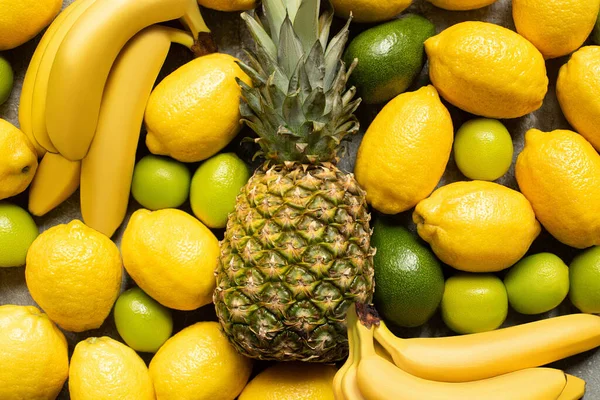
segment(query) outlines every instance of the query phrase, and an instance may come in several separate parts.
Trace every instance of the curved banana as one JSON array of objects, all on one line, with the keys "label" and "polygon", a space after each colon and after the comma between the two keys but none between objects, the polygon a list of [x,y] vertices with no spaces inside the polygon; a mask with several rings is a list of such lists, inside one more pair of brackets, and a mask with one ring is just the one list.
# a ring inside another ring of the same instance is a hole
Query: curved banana
[{"label": "curved banana", "polygon": [[75,8],[80,5],[80,1],[76,1],[70,5],[60,13],[48,28],[39,43],[32,57],[25,75],[20,98],[19,110],[19,120],[20,128],[30,140],[35,148],[39,158],[43,157],[47,150],[41,146],[33,135],[32,124],[32,106],[35,83],[38,73],[41,60],[48,46],[63,23]]},{"label": "curved banana", "polygon": [[355,325],[361,351],[361,361],[358,367],[357,381],[361,394],[368,400],[468,400],[543,400],[558,399],[567,382],[565,374],[559,370],[547,368],[530,368],[495,377],[477,381],[462,383],[452,383],[431,381],[416,377],[404,371],[377,355],[375,351],[373,338],[374,328],[367,328],[358,321]]},{"label": "curved banana", "polygon": [[488,332],[459,336],[435,338],[420,338],[402,339],[395,336],[389,331],[383,322],[375,329],[375,337],[392,356],[394,362],[398,367],[411,374],[426,379],[444,382],[464,382],[488,378],[527,368],[541,366],[594,348],[600,345],[600,317],[588,314],[573,314],[538,321]]},{"label": "curved banana", "polygon": [[349,314],[347,322],[348,324],[348,337],[350,349],[353,353],[352,362],[341,380],[341,389],[344,400],[365,400],[358,387],[357,376],[358,368],[361,361],[361,352],[360,343],[357,339],[357,321],[356,312],[353,315]]},{"label": "curved banana", "polygon": [[88,154],[82,161],[81,182],[81,208],[83,219],[87,225],[110,237],[122,223],[126,214],[136,154],[145,108],[155,82],[166,58],[172,42],[176,42],[191,48],[194,43],[193,37],[185,32],[161,26],[154,26],[144,30],[135,36],[125,47],[117,59],[110,73],[104,93],[96,133]]},{"label": "curved banana", "polygon": [[133,36],[146,27],[160,22],[182,18],[190,24],[197,24],[191,29],[196,39],[199,32],[209,32],[201,16],[196,0],[102,0],[95,3],[78,19],[61,45],[54,61],[48,86],[46,122],[50,139],[56,148],[62,155],[71,160],[81,160],[86,156],[95,133],[104,89],[111,68],[120,51]]},{"label": "curved banana", "polygon": [[29,200],[29,210],[33,215],[42,216],[49,212],[68,199],[78,188],[80,179],[81,161],[73,162],[66,159],[59,154],[48,153],[44,155],[39,165],[38,169],[30,187]]},{"label": "curved banana", "polygon": [[352,367],[355,360],[355,351],[354,347],[356,343],[353,333],[353,329],[351,325],[348,325],[348,333],[349,351],[349,355],[346,361],[338,371],[334,377],[333,384],[333,388],[334,396],[335,400],[347,400],[343,392],[342,386],[342,382],[348,370]]},{"label": "curved banana", "polygon": [[566,377],[567,382],[565,387],[557,400],[579,400],[584,396],[585,392],[585,388],[586,384],[585,381],[579,378],[572,375],[567,374]]},{"label": "curved banana", "polygon": [[[62,43],[72,27],[82,15],[96,0],[79,0],[74,3],[71,10],[65,17],[61,24],[57,26],[56,30],[45,49],[40,59],[32,94],[31,115],[31,130],[33,135],[41,146],[50,152],[57,153],[57,150],[49,137],[46,122],[47,111],[48,107],[47,98],[48,87],[51,70],[55,60],[56,55]],[[73,108],[73,103],[69,108]]]}]

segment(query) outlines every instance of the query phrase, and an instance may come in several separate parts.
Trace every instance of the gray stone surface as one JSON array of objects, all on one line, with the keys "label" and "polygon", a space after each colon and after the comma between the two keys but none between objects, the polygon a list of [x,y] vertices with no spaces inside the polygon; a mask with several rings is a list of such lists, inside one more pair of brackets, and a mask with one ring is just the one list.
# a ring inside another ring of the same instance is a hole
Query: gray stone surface
[{"label": "gray stone surface", "polygon": [[[558,69],[566,61],[567,57],[547,62],[550,87],[542,109],[522,118],[504,121],[512,135],[515,145],[515,160],[523,146],[523,135],[530,128],[534,127],[544,130],[549,130],[569,127],[559,108],[555,94],[555,85]],[[435,23],[438,32],[451,25],[468,20],[485,20],[513,29],[510,0],[500,0],[491,6],[470,12],[453,12],[437,9],[423,0],[415,0],[409,11],[424,15]],[[243,58],[242,48],[249,45],[249,35],[242,26],[237,13],[226,14],[206,10],[204,14],[208,24],[213,30],[221,51]],[[16,77],[15,88],[8,103],[0,107],[0,117],[18,125],[17,113],[21,86],[28,62],[38,42],[38,38],[14,50],[3,53],[14,66]],[[555,364],[571,373],[584,379],[588,382],[586,399],[600,399],[600,379],[598,375],[600,352],[590,352]],[[0,304],[34,304],[26,288],[23,268],[0,269]],[[78,198],[76,193],[71,199],[45,217],[36,220],[42,231],[52,226],[80,217]],[[355,154],[365,129],[378,111],[378,107],[361,106],[358,113],[362,124],[361,133],[352,138],[347,146],[347,151],[341,162],[341,167],[349,171],[353,169]],[[534,243],[530,252],[551,251],[562,257],[565,262],[569,262],[577,252],[561,244],[544,232]],[[437,314],[429,324],[419,329],[397,331],[402,337],[450,335]],[[208,306],[193,312],[174,312],[177,330],[197,321],[214,318],[214,311]],[[78,341],[91,336],[107,335],[119,339],[111,315],[100,329],[79,334],[67,333],[71,352]],[[174,47],[162,73],[161,79],[189,59],[190,55],[180,48]],[[451,160],[440,185],[459,180],[465,180]],[[254,149],[236,141],[228,147],[250,162]],[[448,105],[456,127],[472,116]],[[511,312],[505,325],[527,322],[539,318],[524,316]],[[543,317],[576,312],[567,299],[560,307]],[[509,173],[498,182],[517,189],[512,166]],[[423,72],[411,90],[428,83],[426,67]],[[405,222],[408,227],[414,230],[409,213],[394,217]],[[353,36],[367,26],[354,24],[351,29]],[[26,206],[26,193],[12,200]],[[69,399],[67,385],[58,399]],[[118,244],[123,231],[122,227],[114,237]],[[126,276],[123,283],[124,288],[133,285]],[[141,145],[138,153],[141,157],[148,151]],[[140,207],[132,200],[130,210]],[[150,355],[144,355],[147,362],[151,359]],[[239,135],[250,134],[247,129]],[[259,364],[256,369],[260,369],[265,364]],[[65,0],[65,6],[73,1]],[[446,273],[451,274],[451,270],[447,268]],[[338,27],[342,21],[337,21]]]}]

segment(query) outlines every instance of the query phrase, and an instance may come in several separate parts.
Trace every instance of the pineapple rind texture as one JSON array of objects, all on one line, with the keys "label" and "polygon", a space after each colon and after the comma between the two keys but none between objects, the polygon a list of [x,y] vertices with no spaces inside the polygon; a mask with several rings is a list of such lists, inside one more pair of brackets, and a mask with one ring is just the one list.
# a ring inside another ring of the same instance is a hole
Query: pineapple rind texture
[{"label": "pineapple rind texture", "polygon": [[373,266],[374,251],[370,246],[369,214],[365,194],[352,175],[343,173],[332,164],[310,165],[287,163],[259,169],[238,196],[235,212],[230,214],[217,270],[217,288],[214,295],[216,310],[224,332],[239,352],[249,357],[266,360],[332,362],[341,360],[347,356],[348,348],[345,319],[347,308],[354,302],[370,303],[374,289]]}]

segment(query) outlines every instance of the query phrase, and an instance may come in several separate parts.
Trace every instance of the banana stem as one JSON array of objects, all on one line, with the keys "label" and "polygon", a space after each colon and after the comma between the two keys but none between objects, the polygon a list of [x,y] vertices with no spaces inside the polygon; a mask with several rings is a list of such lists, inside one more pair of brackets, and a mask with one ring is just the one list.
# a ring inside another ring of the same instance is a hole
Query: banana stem
[{"label": "banana stem", "polygon": [[219,51],[213,39],[209,29],[204,20],[196,0],[190,0],[190,7],[188,11],[181,19],[182,23],[190,30],[196,42],[191,48],[197,57],[213,53]]}]

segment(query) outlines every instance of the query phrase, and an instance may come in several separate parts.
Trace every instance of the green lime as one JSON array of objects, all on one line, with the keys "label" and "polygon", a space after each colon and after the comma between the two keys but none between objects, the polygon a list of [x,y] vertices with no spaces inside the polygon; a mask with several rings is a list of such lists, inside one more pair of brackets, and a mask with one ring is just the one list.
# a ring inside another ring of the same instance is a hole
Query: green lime
[{"label": "green lime", "polygon": [[547,312],[558,306],[566,297],[569,291],[569,268],[559,257],[550,253],[539,253],[522,259],[510,269],[504,280],[510,305],[519,313],[532,315]]},{"label": "green lime", "polygon": [[16,267],[25,265],[27,252],[30,246],[39,234],[38,227],[29,213],[23,209],[15,205],[0,201],[0,267]]},{"label": "green lime", "polygon": [[572,303],[581,311],[585,313],[600,313],[600,246],[594,246],[584,251],[573,259],[569,269],[570,287],[569,297]]},{"label": "green lime", "polygon": [[172,333],[173,325],[172,317],[169,309],[163,306],[149,296],[139,288],[135,287],[124,292],[119,296],[115,304],[114,315],[116,327],[120,336],[122,337],[126,344],[136,351],[154,353],[169,339]]},{"label": "green lime", "polygon": [[377,250],[374,260],[374,265],[376,280],[376,288],[374,298],[375,304],[385,321],[401,327],[415,327],[426,323],[436,311],[442,298],[444,287],[444,279],[440,263],[429,249],[417,237],[402,226],[380,219],[376,221],[371,243]]},{"label": "green lime", "polygon": [[235,153],[226,153],[214,156],[203,163],[194,174],[192,181],[190,199],[192,209],[197,218],[210,228],[225,228],[227,223],[227,216],[234,211],[237,196],[250,177],[248,167]]},{"label": "green lime", "polygon": [[484,332],[497,329],[505,321],[508,311],[508,301],[506,289],[502,281],[497,276],[490,274],[459,274],[450,278],[446,281],[444,294],[441,304],[442,317],[447,326],[455,332],[461,334]]},{"label": "green lime", "polygon": [[14,76],[12,68],[8,61],[4,58],[0,56],[0,106],[7,101],[12,91],[13,87],[14,80]]},{"label": "green lime", "polygon": [[141,159],[135,167],[132,182],[132,194],[136,201],[146,208],[152,210],[156,210],[168,208],[176,208],[182,205],[188,199],[190,188],[191,174],[186,165],[170,158],[152,155],[148,155]]},{"label": "green lime", "polygon": [[501,122],[491,119],[474,119],[463,124],[456,133],[454,145],[454,156],[457,166],[463,174],[470,179],[492,181],[497,179],[504,175],[510,168],[513,156],[513,146],[512,139],[507,129]]}]

